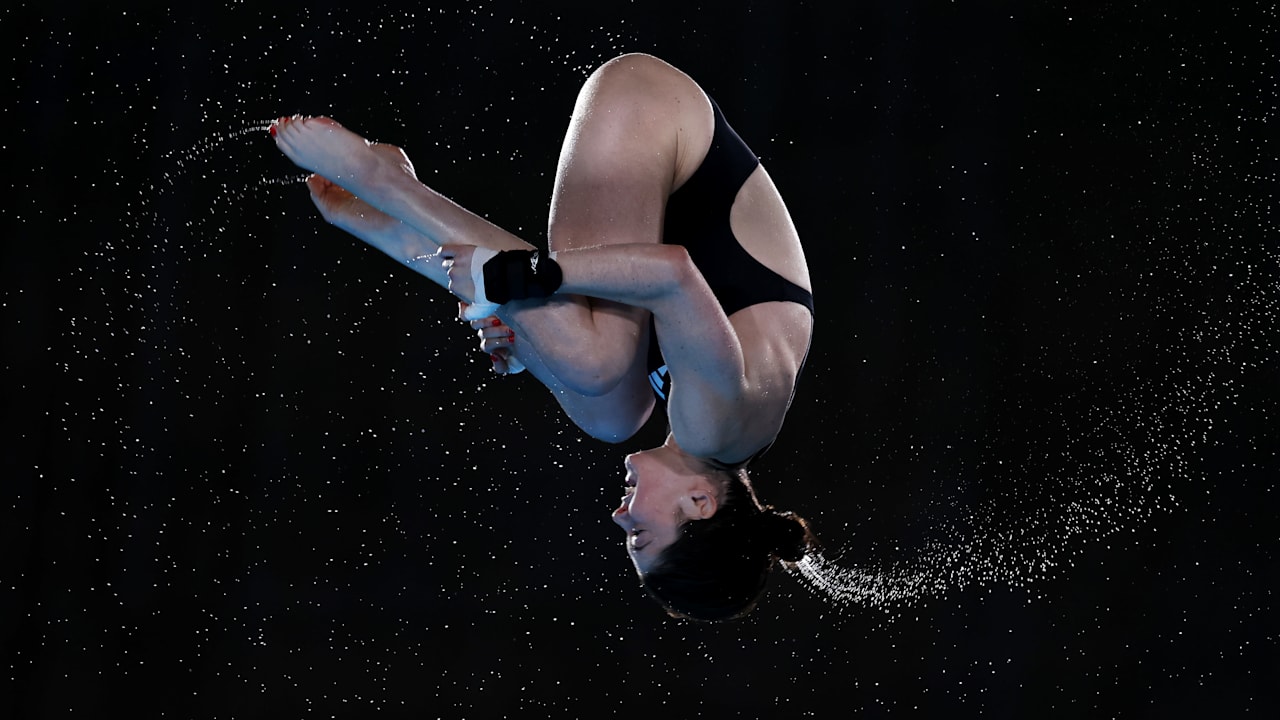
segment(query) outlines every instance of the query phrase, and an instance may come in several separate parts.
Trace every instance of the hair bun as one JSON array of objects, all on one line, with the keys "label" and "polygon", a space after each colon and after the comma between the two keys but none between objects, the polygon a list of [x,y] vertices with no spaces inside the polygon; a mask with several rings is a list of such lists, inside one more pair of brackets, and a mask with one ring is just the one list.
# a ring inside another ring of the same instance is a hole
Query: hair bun
[{"label": "hair bun", "polygon": [[788,511],[779,511],[769,508],[762,513],[763,533],[773,553],[782,560],[788,562],[798,562],[803,558],[808,550],[810,534],[806,522],[800,516]]}]

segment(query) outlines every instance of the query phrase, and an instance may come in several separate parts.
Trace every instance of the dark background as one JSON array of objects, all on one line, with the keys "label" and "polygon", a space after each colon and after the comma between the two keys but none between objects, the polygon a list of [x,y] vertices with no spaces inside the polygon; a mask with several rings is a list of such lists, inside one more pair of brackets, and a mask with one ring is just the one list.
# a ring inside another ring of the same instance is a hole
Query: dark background
[{"label": "dark background", "polygon": [[[29,3],[0,12],[5,49],[3,328],[4,482],[0,717],[29,718],[124,712],[140,717],[1275,717],[1277,713],[1277,332],[1275,8],[1215,3],[602,3],[573,5],[480,2],[431,5],[232,3],[223,8],[161,10],[81,3]],[[620,448],[596,443],[575,430],[531,377],[495,378],[442,291],[322,222],[263,130],[282,113],[331,114],[365,135],[405,146],[425,183],[540,244],[557,153],[577,88],[596,64],[625,51],[654,52],[698,78],[771,171],[805,240],[819,310],[815,345],[786,429],[754,471],[764,500],[808,516],[834,556],[865,577],[853,602],[837,602],[781,571],[751,618],[718,626],[667,619],[639,588],[608,515],[620,493],[620,456],[661,438],[660,421]]]}]

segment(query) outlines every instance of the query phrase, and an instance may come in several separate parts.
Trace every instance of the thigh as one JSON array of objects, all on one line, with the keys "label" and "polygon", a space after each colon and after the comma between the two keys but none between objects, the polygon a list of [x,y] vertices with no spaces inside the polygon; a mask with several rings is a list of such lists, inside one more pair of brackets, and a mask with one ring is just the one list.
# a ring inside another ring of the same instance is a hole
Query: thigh
[{"label": "thigh", "polygon": [[666,203],[673,189],[690,176],[705,155],[715,128],[708,100],[692,79],[669,64],[646,54],[631,54],[616,58],[597,69],[580,90],[559,158],[549,220],[548,237],[552,252],[609,244],[660,243]]},{"label": "thigh", "polygon": [[[549,249],[555,252],[612,244],[661,243],[666,203],[674,187],[691,176],[706,153],[715,129],[709,101],[692,79],[671,65],[647,54],[630,54],[613,59],[596,70],[585,83],[578,96],[560,154],[551,205],[548,232]],[[644,353],[640,340],[647,339],[649,320],[645,310],[595,298],[575,298],[581,324],[580,343],[592,345],[591,354],[608,353],[612,356],[604,361],[617,367]],[[642,363],[632,363],[645,378],[648,372]]]},{"label": "thigh", "polygon": [[[561,150],[551,205],[548,232],[549,249],[559,252],[610,244],[661,243],[666,201],[676,183],[686,180],[704,157],[715,127],[708,99],[689,77],[661,60],[647,55],[626,55],[607,62],[593,73],[580,91]],[[602,396],[621,383],[636,388],[647,382],[643,356],[648,334],[648,313],[642,309],[594,298],[559,296],[554,316],[544,310],[513,308],[504,319],[519,332],[540,339],[554,336],[554,347],[541,342],[537,348],[557,378],[581,395]]]}]

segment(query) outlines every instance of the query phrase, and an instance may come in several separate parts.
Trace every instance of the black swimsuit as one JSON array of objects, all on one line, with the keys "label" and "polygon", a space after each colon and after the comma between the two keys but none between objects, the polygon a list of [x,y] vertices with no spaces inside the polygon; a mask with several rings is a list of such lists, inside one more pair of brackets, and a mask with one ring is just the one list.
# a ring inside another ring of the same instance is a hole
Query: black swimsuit
[{"label": "black swimsuit", "polygon": [[[710,148],[704,160],[689,180],[668,198],[662,243],[684,246],[728,317],[741,309],[764,302],[787,301],[801,304],[814,312],[813,295],[760,263],[743,248],[731,229],[730,212],[737,193],[759,164],[759,160],[726,121],[717,104],[712,100],[715,128]],[[660,400],[666,400],[671,384],[670,374],[662,356],[654,326],[651,320],[648,366],[651,385]]]}]

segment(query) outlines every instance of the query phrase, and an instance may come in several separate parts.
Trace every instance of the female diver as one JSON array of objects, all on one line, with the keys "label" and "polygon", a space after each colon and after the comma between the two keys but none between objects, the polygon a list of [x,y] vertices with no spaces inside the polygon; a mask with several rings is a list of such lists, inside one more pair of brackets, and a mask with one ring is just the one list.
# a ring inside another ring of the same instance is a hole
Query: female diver
[{"label": "female diver", "polygon": [[[699,85],[678,69],[652,56],[629,53],[596,69],[580,91],[560,155],[550,211],[548,241],[551,257],[539,257],[530,245],[448,200],[419,182],[405,153],[395,146],[371,143],[326,118],[284,117],[270,127],[278,147],[295,164],[315,174],[306,181],[322,217],[406,264],[457,295],[499,373],[521,364],[550,390],[571,420],[594,438],[620,443],[641,428],[658,401],[665,402],[670,431],[664,445],[626,457],[626,495],[612,518],[627,532],[626,548],[646,588],[672,615],[712,621],[744,616],[757,604],[774,561],[798,562],[815,541],[802,518],[759,504],[744,467],[770,445],[779,433],[807,354],[813,327],[813,306],[809,274],[797,232],[770,177]],[[504,301],[490,317],[475,317],[476,282]],[[472,257],[493,258],[473,268]]]}]

